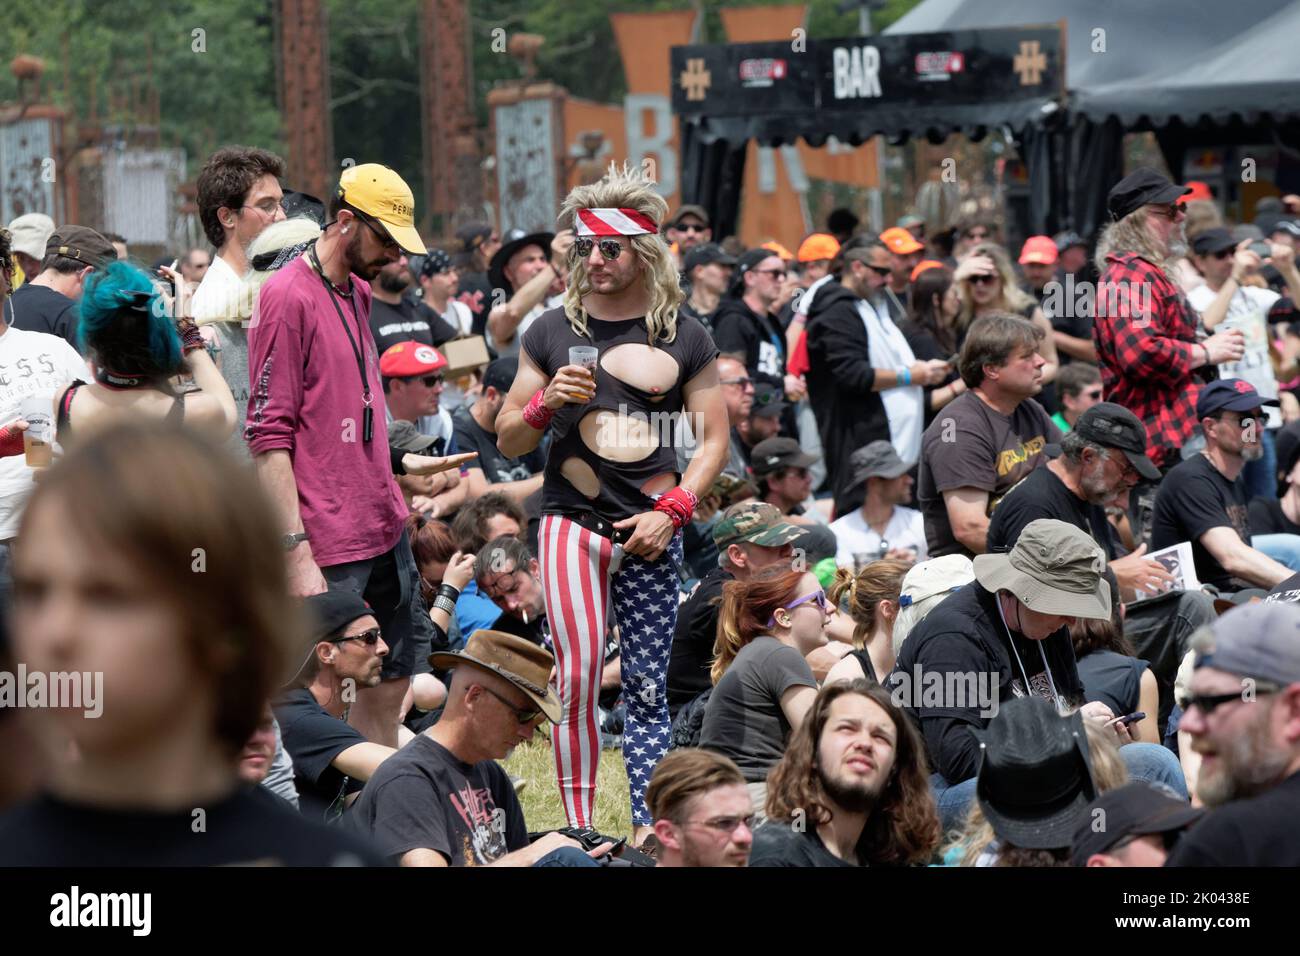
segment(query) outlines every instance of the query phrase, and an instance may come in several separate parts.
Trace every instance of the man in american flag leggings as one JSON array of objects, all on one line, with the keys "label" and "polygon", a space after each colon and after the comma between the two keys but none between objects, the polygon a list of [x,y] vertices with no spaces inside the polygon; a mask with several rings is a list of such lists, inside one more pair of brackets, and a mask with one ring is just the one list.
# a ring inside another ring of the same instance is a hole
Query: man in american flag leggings
[{"label": "man in american flag leggings", "polygon": [[[533,450],[548,431],[551,439],[543,486],[538,560],[556,658],[558,690],[565,710],[553,738],[559,788],[570,825],[591,827],[600,744],[596,712],[607,627],[618,626],[623,697],[627,708],[623,752],[631,790],[632,819],[638,840],[651,830],[643,795],[654,767],[667,748],[670,724],[665,693],[667,665],[676,618],[682,529],[691,519],[698,498],[721,471],[728,452],[728,424],[716,367],[717,349],[699,321],[676,314],[682,298],[674,264],[657,227],[667,214],[666,204],[638,168],[612,169],[599,183],[574,188],[562,207],[559,224],[575,233],[564,306],[541,314],[523,331],[519,370],[496,423],[499,450],[511,458]],[[676,445],[686,442],[689,462],[684,475],[677,472]]]}]

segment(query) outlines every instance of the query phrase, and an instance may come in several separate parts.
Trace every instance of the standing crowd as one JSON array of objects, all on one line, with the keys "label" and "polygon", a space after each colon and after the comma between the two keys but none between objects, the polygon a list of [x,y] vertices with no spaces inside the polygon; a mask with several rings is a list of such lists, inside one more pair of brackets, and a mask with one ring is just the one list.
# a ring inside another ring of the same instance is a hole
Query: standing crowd
[{"label": "standing crowd", "polygon": [[[0,861],[4,865],[400,864],[406,866],[1300,865],[1300,841],[1290,819],[1300,792],[1300,198],[1261,202],[1254,223],[1230,224],[1203,184],[1182,187],[1142,167],[1111,188],[1108,224],[1094,244],[1074,233],[1029,237],[1016,255],[983,220],[933,232],[915,215],[875,236],[843,209],[796,248],[714,239],[704,207],[670,209],[641,171],[618,167],[563,199],[555,232],[507,232],[467,222],[443,248],[425,245],[408,184],[380,163],[349,166],[326,201],[287,189],[279,156],[233,145],[210,155],[197,180],[197,206],[208,245],[144,267],[119,238],[29,213],[0,230],[0,668],[80,695],[25,709],[1,692]],[[566,829],[531,833],[513,779],[498,762],[539,735],[548,737]],[[631,833],[602,834],[595,812],[599,761],[621,758],[629,784]]]}]

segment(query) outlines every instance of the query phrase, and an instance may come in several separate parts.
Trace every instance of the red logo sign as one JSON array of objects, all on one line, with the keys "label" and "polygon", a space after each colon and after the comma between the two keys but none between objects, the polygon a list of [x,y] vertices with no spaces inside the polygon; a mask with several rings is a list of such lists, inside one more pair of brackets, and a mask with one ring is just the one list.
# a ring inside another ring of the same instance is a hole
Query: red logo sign
[{"label": "red logo sign", "polygon": [[787,62],[783,59],[765,58],[743,59],[739,65],[739,77],[743,87],[771,87],[775,81],[783,79],[788,75]]},{"label": "red logo sign", "polygon": [[915,60],[915,71],[920,79],[946,81],[954,74],[964,72],[964,53],[953,51],[923,52],[916,55]]}]

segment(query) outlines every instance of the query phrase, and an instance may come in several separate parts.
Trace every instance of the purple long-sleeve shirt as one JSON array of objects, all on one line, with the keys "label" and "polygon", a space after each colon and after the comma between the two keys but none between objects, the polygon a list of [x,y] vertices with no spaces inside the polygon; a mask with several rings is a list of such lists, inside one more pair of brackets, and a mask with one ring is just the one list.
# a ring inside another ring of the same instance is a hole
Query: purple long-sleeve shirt
[{"label": "purple long-sleeve shirt", "polygon": [[362,441],[363,392],[355,354],[320,276],[302,255],[277,272],[262,287],[248,334],[250,391],[245,438],[254,457],[276,450],[288,450],[298,491],[301,516],[317,565],[324,567],[375,557],[393,548],[399,539],[407,509],[392,473],[386,427],[386,408],[376,349],[368,323],[372,291],[358,276],[351,275],[352,297],[337,297],[354,342],[359,337],[372,398],[374,432],[371,442]]}]

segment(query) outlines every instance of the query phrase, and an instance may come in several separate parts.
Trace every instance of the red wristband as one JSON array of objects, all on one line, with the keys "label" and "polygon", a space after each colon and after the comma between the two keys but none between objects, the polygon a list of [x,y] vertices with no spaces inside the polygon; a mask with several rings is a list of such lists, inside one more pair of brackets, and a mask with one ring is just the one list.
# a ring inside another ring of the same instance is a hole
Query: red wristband
[{"label": "red wristband", "polygon": [[191,352],[200,349],[206,348],[198,327],[192,323],[187,323],[185,326],[179,329],[183,354],[187,355]]},{"label": "red wristband", "polygon": [[549,424],[555,412],[544,404],[544,389],[539,389],[532,397],[522,411],[524,421],[530,426],[540,431],[545,429]]},{"label": "red wristband", "polygon": [[679,531],[690,521],[698,502],[698,498],[694,493],[682,486],[677,486],[662,494],[655,503],[654,510],[667,514],[673,522],[675,530]]},{"label": "red wristband", "polygon": [[12,457],[20,454],[24,454],[25,446],[22,430],[13,425],[10,425],[0,429],[0,458]]}]

